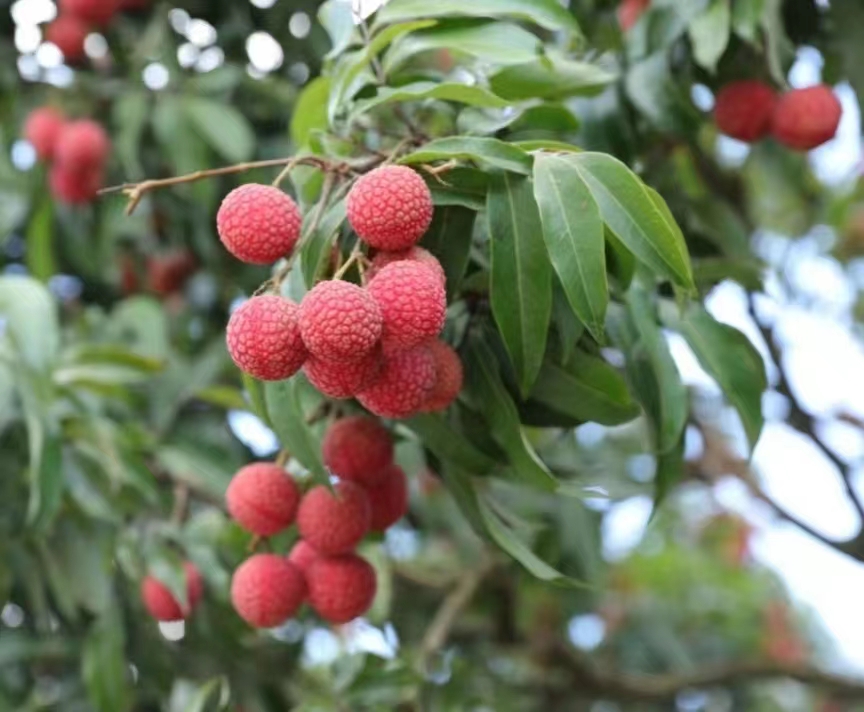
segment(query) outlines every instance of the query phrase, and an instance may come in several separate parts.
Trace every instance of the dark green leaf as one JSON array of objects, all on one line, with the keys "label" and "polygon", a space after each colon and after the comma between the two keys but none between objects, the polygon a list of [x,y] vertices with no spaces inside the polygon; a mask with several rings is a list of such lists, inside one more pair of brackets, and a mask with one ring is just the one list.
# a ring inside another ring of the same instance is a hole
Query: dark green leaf
[{"label": "dark green leaf", "polygon": [[[316,228],[304,239],[301,250],[301,264],[306,287],[311,288],[316,283],[322,268],[330,254],[330,250],[346,216],[346,205],[345,200],[340,200],[326,210]],[[307,217],[307,221],[314,218]]]},{"label": "dark green leaf", "polygon": [[431,226],[422,239],[420,244],[438,258],[446,274],[448,297],[452,298],[458,292],[467,267],[472,241],[474,223],[477,215],[475,211],[459,206],[443,206],[436,210]]},{"label": "dark green leaf", "polygon": [[426,164],[434,161],[456,159],[473,161],[480,168],[492,169],[496,168],[526,175],[530,175],[532,167],[532,157],[523,150],[505,142],[493,138],[471,137],[449,137],[429,142],[421,149],[402,158],[399,162],[407,164]]},{"label": "dark green leaf", "polygon": [[447,172],[446,184],[433,180],[429,185],[433,197],[433,201],[436,206],[462,206],[476,212],[485,209],[488,186],[488,175],[474,168],[455,168]]},{"label": "dark green leaf", "polygon": [[479,450],[441,415],[437,414],[416,415],[405,424],[418,435],[426,447],[445,463],[451,463],[460,469],[479,475],[487,475],[498,465],[494,460]]},{"label": "dark green leaf", "polygon": [[27,517],[28,524],[34,528],[44,530],[49,527],[60,508],[65,488],[62,464],[62,450],[59,438],[48,436],[45,441],[43,448],[37,463],[31,464],[31,486]]},{"label": "dark green leaf", "polygon": [[597,206],[578,169],[570,162],[558,156],[541,154],[535,159],[534,178],[534,193],[540,213],[545,241],[549,256],[574,312],[598,342],[603,341],[605,315],[609,297],[605,259],[604,225]]},{"label": "dark green leaf", "polygon": [[26,236],[27,249],[26,256],[26,263],[30,274],[42,281],[47,281],[57,270],[54,252],[54,216],[53,201],[46,197],[39,204],[28,224]]},{"label": "dark green leaf", "polygon": [[129,708],[131,702],[127,679],[128,670],[125,656],[124,625],[118,612],[111,609],[92,625],[85,641],[81,659],[82,675],[91,702],[96,712],[123,712]]},{"label": "dark green leaf", "polygon": [[238,163],[249,160],[254,154],[256,142],[254,131],[245,116],[233,106],[200,97],[184,97],[184,108],[191,121],[215,151],[227,160]]},{"label": "dark green leaf", "polygon": [[490,76],[490,87],[495,94],[508,100],[515,101],[536,98],[554,100],[579,95],[595,95],[615,80],[615,75],[604,69],[592,64],[560,58],[553,59],[543,58],[527,63],[505,68]]},{"label": "dark green leaf", "polygon": [[322,461],[320,442],[306,422],[308,414],[304,408],[303,389],[311,388],[299,374],[290,380],[266,383],[264,387],[266,404],[272,426],[283,446],[305,467],[309,470],[318,482],[325,483],[329,482],[329,475]]},{"label": "dark green leaf", "polygon": [[271,427],[265,400],[264,387],[261,381],[255,379],[247,374],[242,373],[242,382],[254,414],[266,424]]},{"label": "dark green leaf", "polygon": [[680,231],[666,208],[658,203],[642,182],[621,162],[609,155],[586,152],[565,157],[577,167],[597,202],[603,219],[618,239],[641,261],[659,274],[688,289],[694,288],[688,252]]},{"label": "dark green leaf", "polygon": [[684,457],[685,439],[683,433],[678,443],[672,447],[669,451],[657,454],[656,467],[654,480],[655,488],[652,517],[675,485],[682,481],[685,475],[684,464]]},{"label": "dark green leaf", "polygon": [[491,303],[494,316],[517,375],[521,391],[527,394],[537,375],[545,352],[551,314],[552,296],[552,269],[542,237],[542,227],[530,180],[507,173],[493,175],[486,204],[491,244]]},{"label": "dark green leaf", "polygon": [[352,121],[363,114],[382,105],[397,102],[419,101],[429,99],[435,99],[477,106],[494,107],[506,107],[510,103],[481,87],[455,83],[440,83],[421,81],[397,87],[387,87],[380,89],[375,97],[357,102],[351,116]]}]

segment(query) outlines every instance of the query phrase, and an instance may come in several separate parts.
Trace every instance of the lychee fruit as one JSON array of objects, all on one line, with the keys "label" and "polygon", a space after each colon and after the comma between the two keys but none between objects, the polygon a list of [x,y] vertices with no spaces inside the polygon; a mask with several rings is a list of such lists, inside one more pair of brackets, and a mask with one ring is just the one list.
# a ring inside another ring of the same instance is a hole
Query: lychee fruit
[{"label": "lychee fruit", "polygon": [[435,271],[427,265],[416,261],[398,261],[384,267],[368,285],[368,291],[377,303],[383,317],[382,343],[385,352],[410,349],[438,336],[444,326],[447,306],[444,286]]},{"label": "lychee fruit", "polygon": [[42,107],[30,112],[24,127],[24,137],[33,147],[40,160],[48,162],[52,159],[57,141],[65,123],[65,119],[61,112],[51,107]]},{"label": "lychee fruit", "polygon": [[316,612],[325,620],[333,624],[341,624],[349,622],[367,612],[374,602],[377,584],[375,570],[365,559],[352,554],[335,557],[317,559],[308,569],[307,576],[310,603]]},{"label": "lychee fruit", "polygon": [[102,126],[94,121],[88,119],[84,119],[65,124],[58,137],[55,149],[55,161],[67,171],[75,173],[101,170],[107,159],[110,149],[110,139]]},{"label": "lychee fruit", "polygon": [[47,26],[45,33],[45,39],[56,46],[61,52],[66,62],[72,64],[76,64],[86,59],[85,42],[90,30],[87,24],[75,16],[67,15],[62,15]]},{"label": "lychee fruit", "polygon": [[309,543],[301,539],[293,547],[288,556],[288,560],[293,564],[305,575],[310,565],[321,556]]},{"label": "lychee fruit", "polygon": [[332,423],[325,434],[322,443],[322,454],[324,463],[332,473],[343,479],[353,481],[364,487],[372,486],[381,482],[393,461],[394,451],[393,441],[389,432],[376,420],[366,416],[359,415],[339,419]]},{"label": "lychee fruit", "polygon": [[435,358],[428,346],[424,345],[414,349],[395,353],[385,357],[381,375],[372,386],[358,394],[357,399],[366,409],[380,417],[398,419],[406,418],[417,413],[428,399],[433,390],[436,380]]},{"label": "lychee fruit", "polygon": [[247,300],[232,314],[226,330],[228,351],[237,366],[247,374],[264,381],[276,381],[288,378],[296,373],[302,366],[308,355],[300,334],[298,323],[298,306],[293,302],[277,295],[260,295]]},{"label": "lychee fruit", "polygon": [[334,555],[352,551],[369,530],[371,513],[368,498],[362,488],[353,482],[341,481],[335,485],[332,491],[325,486],[320,485],[308,491],[301,501],[297,519],[298,528],[301,535],[315,550],[324,555]]},{"label": "lychee fruit", "polygon": [[349,222],[361,240],[375,248],[390,251],[405,250],[414,245],[428,229],[433,215],[433,204],[430,190],[418,173],[408,167],[395,165],[386,165],[367,173],[358,180],[349,192],[347,200],[347,214]]},{"label": "lychee fruit", "polygon": [[358,286],[342,280],[329,280],[317,284],[304,298],[300,306],[299,323],[303,340],[310,353],[317,358],[326,361],[350,361],[364,359],[374,350],[381,336],[383,321],[380,308],[369,292]]},{"label": "lychee fruit", "polygon": [[192,562],[184,562],[183,566],[186,579],[186,595],[187,601],[185,606],[181,606],[169,588],[158,579],[151,575],[146,576],[143,580],[141,586],[141,596],[145,607],[152,617],[158,621],[167,622],[182,620],[189,616],[200,601],[203,594],[203,581],[199,571]]},{"label": "lychee fruit", "polygon": [[263,628],[273,628],[283,623],[296,613],[306,597],[307,589],[305,579],[301,571],[285,557],[273,554],[258,554],[249,558],[238,567],[234,574],[231,585],[231,599],[236,612],[248,623],[254,627]]},{"label": "lychee fruit", "polygon": [[365,358],[357,361],[344,362],[336,361],[326,361],[314,358],[310,358],[304,365],[304,373],[312,385],[322,394],[332,399],[344,399],[351,398],[374,382],[380,373],[383,361],[380,349],[376,349]]},{"label": "lychee fruit", "polygon": [[397,252],[378,252],[372,260],[370,267],[366,273],[366,279],[370,281],[385,267],[393,262],[406,261],[412,261],[419,262],[428,266],[434,270],[440,277],[442,281],[446,286],[446,275],[442,266],[439,260],[427,250],[419,246],[415,246],[409,249]]},{"label": "lychee fruit", "polygon": [[73,205],[80,205],[92,202],[96,197],[103,182],[103,173],[99,170],[70,171],[63,165],[59,163],[54,163],[51,168],[49,174],[49,187],[53,196],[61,202]]},{"label": "lychee fruit", "polygon": [[443,341],[435,341],[428,344],[435,360],[436,378],[435,385],[429,398],[423,406],[423,410],[427,412],[435,412],[445,410],[456,398],[463,387],[464,371],[462,362],[454,349]]},{"label": "lychee fruit", "polygon": [[649,7],[651,0],[623,0],[619,5],[617,11],[617,18],[622,31],[627,32],[636,24],[642,15]]},{"label": "lychee fruit", "polygon": [[715,121],[721,133],[740,141],[751,143],[762,138],[770,132],[772,117],[777,100],[775,91],[764,82],[753,80],[730,82],[717,93],[714,112]]},{"label": "lychee fruit", "polygon": [[226,498],[228,513],[247,531],[260,536],[271,536],[287,528],[294,522],[300,499],[300,493],[294,480],[280,467],[273,463],[254,463],[244,467],[235,474],[227,489]]},{"label": "lychee fruit", "polygon": [[384,476],[377,485],[365,488],[369,499],[371,510],[371,518],[370,531],[383,532],[389,528],[405,515],[408,510],[408,483],[404,471],[398,465],[392,464],[384,470]]},{"label": "lychee fruit", "polygon": [[829,86],[819,85],[807,88],[792,90],[780,97],[774,110],[771,130],[773,135],[780,143],[797,150],[807,151],[817,147],[835,137],[842,115],[842,105]]},{"label": "lychee fruit", "polygon": [[193,254],[187,250],[181,249],[150,257],[147,262],[147,268],[148,286],[150,290],[159,295],[168,295],[181,290],[188,279],[197,270],[197,262]]},{"label": "lychee fruit", "polygon": [[62,15],[68,15],[76,17],[84,22],[99,26],[107,25],[111,20],[118,9],[118,0],[59,0],[59,8]]},{"label": "lychee fruit", "polygon": [[299,208],[291,197],[277,188],[259,184],[246,184],[235,189],[226,196],[217,212],[217,231],[222,242],[229,252],[242,261],[253,264],[270,264],[290,255],[300,237],[302,218]]}]

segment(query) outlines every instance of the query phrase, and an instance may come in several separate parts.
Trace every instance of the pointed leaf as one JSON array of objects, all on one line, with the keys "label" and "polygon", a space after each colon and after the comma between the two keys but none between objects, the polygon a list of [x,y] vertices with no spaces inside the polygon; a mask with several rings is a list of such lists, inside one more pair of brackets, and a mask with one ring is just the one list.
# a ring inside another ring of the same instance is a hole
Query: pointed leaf
[{"label": "pointed leaf", "polygon": [[453,82],[439,83],[424,81],[420,81],[398,87],[386,87],[380,89],[375,97],[357,102],[350,118],[351,122],[361,115],[382,105],[398,102],[420,101],[428,99],[436,99],[476,106],[493,107],[504,107],[510,105],[507,101],[480,86],[461,84]]},{"label": "pointed leaf", "polygon": [[311,472],[318,482],[329,483],[329,474],[324,466],[321,454],[321,445],[319,440],[306,423],[308,413],[304,407],[304,389],[308,392],[311,388],[301,375],[288,380],[264,384],[265,397],[270,420],[280,441],[293,457]]},{"label": "pointed leaf", "polygon": [[474,225],[477,213],[473,210],[460,206],[444,206],[436,209],[432,224],[419,244],[428,250],[439,259],[446,275],[448,297],[452,298],[457,293],[467,268],[472,241]]},{"label": "pointed leaf", "polygon": [[423,414],[415,417],[406,422],[407,426],[419,436],[424,447],[426,447],[445,463],[451,463],[459,468],[478,475],[486,475],[496,468],[498,463],[475,447],[464,435],[451,425],[449,421],[440,414]]},{"label": "pointed leaf", "polygon": [[532,167],[532,157],[521,149],[498,139],[478,137],[449,137],[431,141],[418,150],[402,158],[400,162],[406,164],[424,164],[439,160],[459,159],[472,161],[482,168],[496,168],[526,175],[530,175]]},{"label": "pointed leaf", "polygon": [[334,204],[326,210],[315,230],[303,240],[301,251],[301,264],[305,284],[308,289],[314,286],[322,268],[330,254],[330,250],[346,217],[346,204],[344,199]]},{"label": "pointed leaf", "polygon": [[6,320],[5,335],[9,337],[15,349],[21,356],[27,366],[38,371],[45,371],[56,357],[60,342],[60,329],[56,303],[47,288],[37,280],[25,276],[9,275],[0,277],[0,316]]},{"label": "pointed leaf", "polygon": [[596,65],[557,57],[550,60],[547,56],[524,64],[507,67],[490,76],[490,87],[495,94],[511,101],[518,101],[536,98],[551,100],[562,99],[578,95],[596,95],[616,79],[614,74]]},{"label": "pointed leaf", "polygon": [[124,625],[118,612],[112,609],[107,612],[91,626],[84,644],[81,658],[82,676],[94,709],[98,712],[123,712],[129,708],[131,702],[127,678],[128,670],[125,655]]},{"label": "pointed leaf", "polygon": [[239,110],[225,103],[199,97],[184,97],[184,108],[191,121],[200,133],[215,151],[228,161],[241,162],[249,160],[254,153],[256,144],[255,134],[247,119]]}]

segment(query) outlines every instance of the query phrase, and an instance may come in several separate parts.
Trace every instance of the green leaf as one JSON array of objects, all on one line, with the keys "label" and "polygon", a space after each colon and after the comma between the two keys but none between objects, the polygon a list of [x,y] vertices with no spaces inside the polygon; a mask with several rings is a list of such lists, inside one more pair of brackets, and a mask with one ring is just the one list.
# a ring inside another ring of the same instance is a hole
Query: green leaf
[{"label": "green leaf", "polygon": [[249,160],[254,154],[256,143],[254,131],[244,115],[237,109],[227,104],[200,97],[184,97],[184,109],[191,121],[214,150],[227,160],[237,163]]},{"label": "green leaf", "polygon": [[578,153],[584,150],[579,147],[562,141],[551,139],[535,139],[531,140],[511,141],[509,145],[515,146],[527,152],[544,151],[549,151],[559,153]]},{"label": "green leaf", "polygon": [[479,450],[441,414],[422,414],[414,417],[406,422],[407,426],[419,436],[424,446],[446,463],[451,463],[462,470],[480,475],[487,475],[499,465],[494,460]]},{"label": "green leaf", "polygon": [[84,643],[81,660],[83,680],[94,709],[98,712],[122,712],[129,709],[131,701],[127,681],[128,670],[125,655],[124,624],[118,612],[112,609],[107,612],[91,626]]},{"label": "green leaf", "polygon": [[[311,289],[319,277],[322,267],[326,262],[330,254],[330,250],[346,217],[346,203],[343,199],[326,209],[320,221],[314,230],[304,238],[300,256],[303,276],[306,287]],[[307,217],[307,221],[314,218]]]},{"label": "green leaf", "polygon": [[506,452],[513,467],[513,474],[526,485],[548,491],[554,491],[558,485],[556,479],[537,455],[522,429],[517,408],[502,381],[494,353],[480,338],[473,338],[468,355],[468,388],[488,424],[493,439]]},{"label": "green leaf", "polygon": [[728,45],[731,32],[731,17],[730,0],[712,0],[706,11],[691,21],[689,28],[689,34],[694,58],[697,63],[709,71],[714,72],[719,61]]},{"label": "green leaf", "polygon": [[579,171],[572,163],[558,156],[541,154],[535,159],[534,178],[534,193],[540,213],[544,238],[550,259],[574,312],[597,341],[602,343],[606,310],[609,299],[605,257],[604,226],[597,206]]},{"label": "green leaf", "polygon": [[42,199],[29,222],[26,235],[26,262],[29,272],[36,278],[44,282],[50,277],[57,272],[56,262],[53,245],[54,231],[54,216],[53,201],[47,198]]},{"label": "green leaf", "polygon": [[449,137],[431,141],[418,150],[402,158],[399,163],[408,164],[424,164],[436,161],[456,159],[473,161],[479,168],[492,169],[500,169],[530,176],[532,168],[532,157],[523,150],[505,142],[493,138],[471,137]]},{"label": "green leaf", "polygon": [[415,18],[442,17],[510,17],[538,24],[550,30],[566,30],[578,33],[579,28],[575,18],[556,0],[472,0],[468,2],[461,0],[436,0],[433,4],[426,0],[392,0],[377,13],[376,24],[399,22]]},{"label": "green leaf", "polygon": [[292,116],[290,128],[291,137],[296,149],[307,146],[311,132],[315,130],[322,130],[328,127],[327,105],[330,92],[330,78],[321,76],[314,79],[305,86],[299,95]]},{"label": "green leaf", "polygon": [[162,446],[155,454],[162,467],[177,480],[187,483],[192,487],[219,499],[223,498],[232,477],[231,464],[210,449],[184,442]]},{"label": "green leaf", "polygon": [[60,439],[49,435],[45,440],[42,450],[38,459],[35,463],[31,462],[31,484],[27,515],[27,522],[31,527],[44,531],[49,528],[60,509],[65,488],[62,461],[62,451]]},{"label": "green leaf", "polygon": [[269,427],[273,427],[270,422],[265,399],[264,388],[262,382],[245,373],[242,373],[242,382],[248,398],[253,413],[263,422]]},{"label": "green leaf", "polygon": [[398,87],[385,87],[380,89],[375,97],[357,102],[351,116],[351,122],[359,116],[380,106],[396,102],[419,101],[429,99],[435,99],[477,106],[494,107],[502,107],[509,106],[508,102],[482,87],[462,84],[452,82],[442,83],[420,81]]},{"label": "green leaf", "polygon": [[230,698],[230,687],[227,679],[222,677],[210,680],[199,688],[184,710],[184,712],[205,712],[213,708],[208,704],[215,701],[217,705],[215,709],[222,710],[226,709]]},{"label": "green leaf", "polygon": [[474,168],[457,168],[448,171],[446,183],[441,183],[433,180],[429,185],[433,197],[433,201],[436,206],[461,206],[476,212],[485,209],[488,187],[488,174]]},{"label": "green leaf", "polygon": [[193,397],[199,400],[227,410],[249,410],[249,406],[242,392],[238,389],[232,386],[218,385],[213,385],[199,390],[194,393]]},{"label": "green leaf", "polygon": [[139,155],[141,140],[147,125],[151,108],[150,93],[146,91],[134,91],[130,89],[119,95],[113,104],[112,121],[116,128],[112,139],[116,152],[122,163],[125,172],[129,179],[143,176],[143,171]]},{"label": "green leaf", "polygon": [[654,482],[655,490],[652,518],[675,485],[682,481],[685,474],[684,463],[685,438],[683,432],[678,442],[669,451],[657,454]]},{"label": "green leaf", "polygon": [[764,361],[759,353],[744,334],[732,327],[717,321],[701,306],[693,304],[680,320],[676,318],[672,326],[677,327],[690,345],[703,368],[715,379],[739,414],[752,450],[758,441],[764,422],[762,410],[762,396],[768,385]]},{"label": "green leaf", "polygon": [[438,258],[445,272],[446,277],[448,298],[451,298],[458,292],[468,264],[474,225],[477,214],[474,210],[459,206],[444,206],[436,209],[431,226],[419,244]]},{"label": "green leaf", "polygon": [[303,401],[304,390],[309,391],[312,387],[299,375],[289,380],[266,383],[264,389],[268,413],[274,430],[283,446],[321,483],[329,483],[329,475],[321,457],[321,444],[306,422],[307,416]]},{"label": "green leaf", "polygon": [[384,69],[388,73],[418,54],[443,49],[464,53],[494,64],[516,64],[529,62],[541,52],[541,45],[538,37],[517,25],[505,22],[478,21],[461,24],[452,24],[410,34],[395,43],[384,58]]},{"label": "green leaf", "polygon": [[445,461],[442,465],[441,474],[448,491],[457,505],[460,511],[476,534],[483,539],[488,539],[488,533],[479,510],[478,499],[473,480],[470,474],[459,467],[453,461]]},{"label": "green leaf", "polygon": [[639,406],[633,400],[623,376],[615,369],[603,360],[577,349],[573,353],[566,367],[545,362],[531,394],[532,399],[540,402],[558,412],[584,422],[592,421],[606,425],[616,425],[630,421],[640,414]]},{"label": "green leaf", "polygon": [[521,391],[525,394],[530,390],[543,360],[551,315],[552,297],[552,269],[542,237],[542,227],[530,180],[507,173],[492,176],[487,201],[487,211],[491,244],[491,302],[492,310],[518,378]]},{"label": "green leaf", "polygon": [[163,360],[141,355],[121,346],[112,344],[92,343],[79,343],[64,352],[64,362],[82,364],[109,364],[117,366],[122,366],[145,373],[155,373],[163,370],[165,364]]},{"label": "green leaf", "polygon": [[60,327],[56,303],[47,288],[38,281],[30,277],[15,275],[0,276],[0,315],[6,319],[5,333],[27,366],[38,371],[46,371],[55,360],[60,345]]},{"label": "green leaf", "polygon": [[554,100],[580,95],[592,96],[599,93],[617,78],[614,74],[593,64],[561,58],[541,58],[528,63],[506,67],[491,75],[489,80],[491,89],[497,95],[512,102],[535,98]]},{"label": "green leaf", "polygon": [[694,288],[689,256],[681,232],[664,203],[655,202],[657,197],[621,162],[609,155],[590,152],[586,152],[565,157],[577,167],[599,206],[604,221],[619,240],[641,261],[660,275],[687,289]]},{"label": "green leaf", "polygon": [[328,0],[321,5],[318,11],[318,20],[327,32],[331,40],[332,46],[324,59],[331,59],[339,56],[351,45],[355,34],[355,25],[352,7],[352,3],[344,0]]}]

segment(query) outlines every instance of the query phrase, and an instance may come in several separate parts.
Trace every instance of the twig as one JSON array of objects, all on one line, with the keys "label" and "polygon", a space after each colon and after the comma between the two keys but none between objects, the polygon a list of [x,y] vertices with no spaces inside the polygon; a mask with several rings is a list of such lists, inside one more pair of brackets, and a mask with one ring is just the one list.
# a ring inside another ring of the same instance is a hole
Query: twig
[{"label": "twig", "polygon": [[286,449],[281,449],[275,460],[275,463],[278,467],[283,468],[285,467],[290,459],[290,452]]},{"label": "twig", "polygon": [[190,492],[188,485],[182,482],[178,482],[174,488],[174,504],[171,516],[171,522],[179,526],[185,521],[188,515],[189,508]]},{"label": "twig", "polygon": [[362,258],[363,254],[358,246],[351,253],[346,261],[338,270],[333,277],[334,280],[338,280],[342,278],[352,266]]},{"label": "twig", "polygon": [[299,166],[300,157],[295,157],[294,159],[288,162],[272,183],[272,187],[279,187],[283,181],[298,164]]}]

